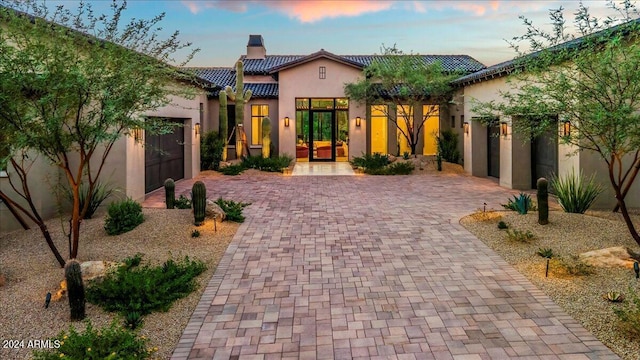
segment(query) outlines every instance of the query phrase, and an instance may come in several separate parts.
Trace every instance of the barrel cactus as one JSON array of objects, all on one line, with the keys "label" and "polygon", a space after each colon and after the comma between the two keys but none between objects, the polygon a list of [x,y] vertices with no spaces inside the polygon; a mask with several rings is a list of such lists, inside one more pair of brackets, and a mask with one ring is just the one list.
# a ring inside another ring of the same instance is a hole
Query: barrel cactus
[{"label": "barrel cactus", "polygon": [[219,112],[219,132],[223,138],[224,143],[222,157],[222,161],[227,161],[228,133],[228,121],[227,98],[227,93],[223,90],[219,92],[219,107],[220,105]]},{"label": "barrel cactus", "polygon": [[544,178],[539,178],[537,181],[537,191],[538,213],[538,222],[540,225],[544,225],[548,224],[548,215],[549,211],[548,200],[548,181]]},{"label": "barrel cactus", "polygon": [[192,204],[194,215],[194,225],[199,226],[203,224],[205,219],[206,207],[206,188],[204,182],[198,181],[193,184],[192,190]]},{"label": "barrel cactus", "polygon": [[65,276],[67,287],[67,291],[69,300],[71,321],[82,320],[85,318],[85,306],[86,302],[84,285],[83,283],[80,264],[77,260],[71,259],[65,265]]},{"label": "barrel cactus", "polygon": [[171,178],[167,178],[164,183],[166,208],[169,209],[174,209],[175,197],[175,183],[173,179]]},{"label": "barrel cactus", "polygon": [[269,158],[270,156],[271,140],[271,129],[270,120],[267,116],[262,119],[262,133],[263,137],[262,142],[262,154],[263,158]]}]

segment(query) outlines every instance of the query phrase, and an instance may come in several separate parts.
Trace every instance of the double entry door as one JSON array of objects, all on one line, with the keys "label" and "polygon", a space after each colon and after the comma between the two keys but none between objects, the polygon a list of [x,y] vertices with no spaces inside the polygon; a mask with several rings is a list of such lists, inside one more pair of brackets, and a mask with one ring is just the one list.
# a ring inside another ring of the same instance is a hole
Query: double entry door
[{"label": "double entry door", "polygon": [[336,157],[336,140],[335,111],[323,111],[313,110],[310,112],[309,123],[309,161],[335,161]]}]

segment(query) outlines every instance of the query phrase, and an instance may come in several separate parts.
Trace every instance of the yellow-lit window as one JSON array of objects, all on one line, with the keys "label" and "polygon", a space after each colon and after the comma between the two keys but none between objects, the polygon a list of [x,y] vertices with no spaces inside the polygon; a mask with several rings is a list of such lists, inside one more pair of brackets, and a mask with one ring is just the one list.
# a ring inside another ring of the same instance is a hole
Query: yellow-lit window
[{"label": "yellow-lit window", "polygon": [[423,105],[423,119],[425,122],[423,128],[424,138],[424,142],[423,155],[435,155],[437,152],[437,138],[440,132],[439,107],[438,105]]},{"label": "yellow-lit window", "polygon": [[413,111],[413,107],[409,105],[399,105],[397,108],[396,119],[398,128],[397,130],[397,134],[399,151],[398,155],[402,155],[406,152],[411,154],[411,148],[407,137],[412,137],[414,120],[413,118],[414,114]]},{"label": "yellow-lit window", "polygon": [[370,110],[371,114],[371,153],[387,154],[388,152],[387,140],[388,134],[388,105],[372,105]]},{"label": "yellow-lit window", "polygon": [[268,117],[269,109],[268,105],[251,105],[251,124],[252,128],[251,141],[251,145],[262,145],[262,120],[264,117]]}]

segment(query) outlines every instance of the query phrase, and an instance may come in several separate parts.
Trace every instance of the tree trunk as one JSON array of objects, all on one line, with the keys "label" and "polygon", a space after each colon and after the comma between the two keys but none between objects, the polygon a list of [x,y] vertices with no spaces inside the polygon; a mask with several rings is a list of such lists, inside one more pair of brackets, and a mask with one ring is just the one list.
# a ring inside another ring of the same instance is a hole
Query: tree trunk
[{"label": "tree trunk", "polygon": [[614,189],[615,194],[618,204],[619,208],[621,212],[626,225],[631,235],[638,245],[640,246],[640,236],[635,228],[633,223],[629,215],[624,198],[620,185],[616,182],[614,173],[614,169],[615,159],[612,158],[609,162],[608,168],[610,181]]},{"label": "tree trunk", "polygon": [[[633,172],[631,173],[631,177],[627,180],[626,184],[622,192],[622,198],[624,199],[626,196],[629,190],[633,184],[640,170],[640,160],[638,160],[634,166]],[[619,211],[621,205],[617,204],[616,205],[613,210],[614,213]]]},{"label": "tree trunk", "polygon": [[16,220],[20,223],[24,230],[29,230],[30,228],[29,226],[24,219],[17,211],[13,205],[9,202],[5,201],[3,201]]}]

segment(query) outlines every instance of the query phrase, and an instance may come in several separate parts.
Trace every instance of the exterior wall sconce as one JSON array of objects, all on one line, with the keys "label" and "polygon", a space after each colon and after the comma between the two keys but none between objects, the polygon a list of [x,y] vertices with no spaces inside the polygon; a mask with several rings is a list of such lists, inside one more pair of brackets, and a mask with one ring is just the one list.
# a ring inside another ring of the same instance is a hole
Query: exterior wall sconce
[{"label": "exterior wall sconce", "polygon": [[200,122],[196,123],[194,127],[195,133],[196,136],[200,134],[200,123],[198,123]]},{"label": "exterior wall sconce", "polygon": [[463,127],[464,134],[469,134],[469,124],[468,122],[464,122]]},{"label": "exterior wall sconce", "polygon": [[501,135],[506,138],[507,136],[507,134],[508,126],[506,122],[501,122]]},{"label": "exterior wall sconce", "polygon": [[355,122],[356,126],[359,127],[361,126],[361,117],[357,116],[359,117],[356,117]]},{"label": "exterior wall sconce", "polygon": [[132,129],[133,135],[135,142],[140,142],[142,139],[142,128],[136,127]]},{"label": "exterior wall sconce", "polygon": [[289,117],[285,117],[284,120],[284,125],[285,127],[289,127],[290,125],[290,121]]},{"label": "exterior wall sconce", "polygon": [[563,135],[566,136],[570,136],[571,130],[571,124],[569,120],[565,120],[563,124]]}]

